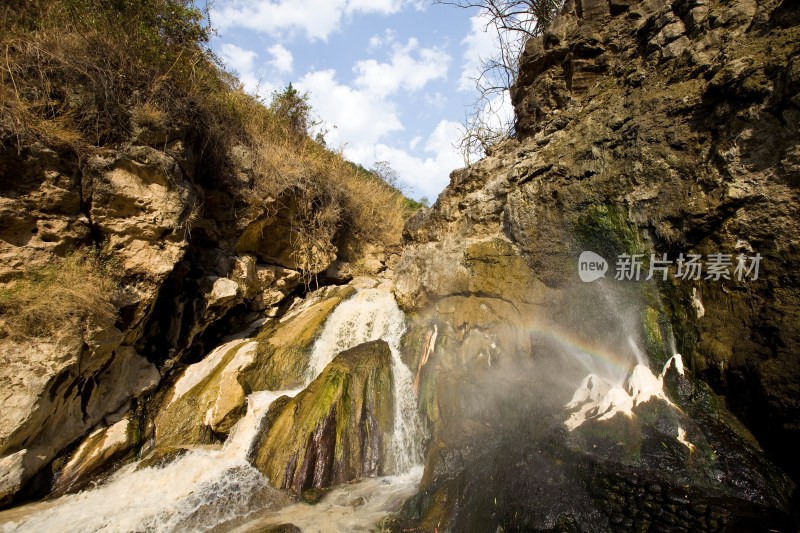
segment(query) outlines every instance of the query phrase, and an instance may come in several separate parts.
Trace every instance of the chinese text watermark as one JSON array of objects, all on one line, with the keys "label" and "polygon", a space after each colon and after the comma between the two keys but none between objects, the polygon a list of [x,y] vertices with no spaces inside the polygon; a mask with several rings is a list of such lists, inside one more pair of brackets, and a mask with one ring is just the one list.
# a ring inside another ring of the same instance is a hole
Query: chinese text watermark
[{"label": "chinese text watermark", "polygon": [[[671,276],[673,279],[718,281],[723,280],[758,280],[761,257],[758,252],[753,255],[713,253],[704,256],[700,254],[682,254],[671,260],[665,252],[659,256],[655,254],[622,254],[616,257],[614,280],[623,281],[635,281],[657,279],[665,281]],[[581,281],[590,282],[605,276],[609,269],[607,261],[601,256],[591,251],[585,251],[580,254],[578,262],[578,271]]]}]

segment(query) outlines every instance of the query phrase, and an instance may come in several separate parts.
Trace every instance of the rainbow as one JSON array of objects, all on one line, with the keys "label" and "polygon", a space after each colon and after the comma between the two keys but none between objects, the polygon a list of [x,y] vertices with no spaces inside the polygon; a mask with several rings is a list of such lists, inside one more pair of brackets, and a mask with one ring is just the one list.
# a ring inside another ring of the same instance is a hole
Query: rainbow
[{"label": "rainbow", "polygon": [[[535,321],[525,324],[526,330],[534,336],[544,338],[572,351],[576,355],[582,355],[597,364],[587,365],[587,370],[615,381],[620,381],[625,379],[637,362],[635,354],[629,348],[618,352],[613,352],[604,347],[589,341],[570,331],[564,329],[552,323]],[[601,367],[598,372],[597,366]]]}]

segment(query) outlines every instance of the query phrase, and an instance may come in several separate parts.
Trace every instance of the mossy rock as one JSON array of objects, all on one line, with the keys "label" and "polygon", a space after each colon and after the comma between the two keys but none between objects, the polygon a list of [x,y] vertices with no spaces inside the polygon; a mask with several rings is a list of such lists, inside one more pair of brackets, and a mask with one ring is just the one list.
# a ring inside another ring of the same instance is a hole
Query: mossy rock
[{"label": "mossy rock", "polygon": [[267,390],[287,390],[297,388],[303,385],[309,360],[314,343],[321,332],[327,319],[337,306],[356,292],[353,287],[344,286],[327,288],[318,296],[319,300],[286,319],[270,324],[261,331],[256,338],[259,346],[255,364],[240,373],[240,381],[248,391]]},{"label": "mossy rock", "polygon": [[393,416],[391,353],[386,341],[372,341],[341,352],[309,386],[295,397],[272,405],[267,415],[270,423],[262,425],[262,432],[254,448],[251,459],[255,466],[266,475],[276,488],[287,489],[298,494],[313,488],[322,488],[367,476],[388,474]]},{"label": "mossy rock", "polygon": [[302,492],[301,496],[301,500],[305,503],[312,505],[319,503],[331,490],[328,488],[312,488]]},{"label": "mossy rock", "polygon": [[590,205],[578,215],[573,223],[573,231],[576,244],[583,250],[590,250],[599,254],[607,260],[612,267],[618,255],[625,254],[645,254],[647,248],[636,227],[629,219],[621,206],[610,204]]},{"label": "mossy rock", "polygon": [[162,468],[190,452],[189,448],[181,447],[171,447],[157,448],[139,462],[136,467],[136,471],[137,471],[147,468]]}]

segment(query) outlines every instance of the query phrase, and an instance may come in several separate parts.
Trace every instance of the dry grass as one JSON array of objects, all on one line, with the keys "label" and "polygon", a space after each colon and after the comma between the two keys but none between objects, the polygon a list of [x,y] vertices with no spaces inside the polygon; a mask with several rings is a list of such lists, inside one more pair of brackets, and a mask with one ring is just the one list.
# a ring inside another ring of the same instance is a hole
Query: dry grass
[{"label": "dry grass", "polygon": [[[57,3],[44,0],[11,0],[0,8],[0,143],[12,139],[21,147],[37,141],[83,158],[97,147],[126,143],[139,128],[186,127],[201,158],[199,180],[206,186],[226,189],[244,202],[278,208],[276,200],[291,197],[298,208],[292,222],[299,236],[295,243],[297,257],[309,272],[316,270],[315,251],[330,248],[335,239],[343,236],[372,244],[389,244],[399,241],[404,218],[409,214],[401,193],[317,143],[260,101],[244,93],[237,80],[220,68],[218,60],[207,50],[208,30],[202,26],[202,15],[180,0],[66,0]],[[248,184],[234,177],[242,164],[234,155],[243,151],[249,154]]]},{"label": "dry grass", "polygon": [[112,268],[101,260],[95,252],[78,251],[47,265],[27,270],[19,277],[0,289],[0,331],[5,336],[20,339],[35,337],[47,337],[63,330],[65,325],[71,324],[78,327],[84,324],[88,317],[100,322],[113,321],[118,311],[111,300],[117,288],[117,281],[112,274]]}]

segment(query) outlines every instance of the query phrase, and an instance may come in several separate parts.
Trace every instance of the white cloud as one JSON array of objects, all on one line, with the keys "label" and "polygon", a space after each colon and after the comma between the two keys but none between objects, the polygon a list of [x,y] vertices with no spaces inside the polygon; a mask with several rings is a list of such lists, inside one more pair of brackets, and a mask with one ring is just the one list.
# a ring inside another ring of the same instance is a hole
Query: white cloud
[{"label": "white cloud", "polygon": [[219,2],[212,12],[211,21],[222,30],[238,27],[274,35],[280,33],[284,37],[286,32],[302,32],[310,41],[321,40],[325,41],[331,34],[340,30],[345,19],[357,13],[374,13],[386,15],[398,12],[409,0],[231,0]]},{"label": "white cloud", "polygon": [[449,55],[437,48],[420,48],[417,40],[411,37],[405,45],[395,45],[390,61],[386,63],[380,63],[372,59],[358,61],[353,69],[357,76],[355,84],[367,91],[380,97],[385,97],[402,89],[409,91],[415,91],[422,88],[432,80],[447,78],[447,69],[451,59]]},{"label": "white cloud", "polygon": [[290,51],[280,44],[275,44],[267,49],[268,53],[273,57],[269,61],[270,64],[280,72],[285,73],[291,73],[293,69],[293,56]]},{"label": "white cloud", "polygon": [[388,28],[381,34],[377,34],[370,37],[369,42],[368,51],[373,51],[385,45],[391,44],[395,42],[396,38],[396,32],[392,29]]},{"label": "white cloud", "polygon": [[449,174],[453,170],[464,165],[462,154],[453,145],[460,137],[460,124],[442,119],[425,142],[421,154],[416,155],[400,148],[381,143],[348,146],[345,152],[346,156],[368,168],[376,161],[388,161],[391,167],[397,171],[402,181],[413,189],[412,195],[418,198],[426,195],[432,202],[449,182]]},{"label": "white cloud", "polygon": [[346,4],[346,12],[350,14],[358,12],[367,13],[377,13],[386,15],[395,13],[401,9],[407,2],[403,0],[348,0]]},{"label": "white cloud", "polygon": [[442,93],[438,91],[432,94],[425,94],[425,101],[428,106],[436,110],[440,110],[444,109],[447,103],[447,97],[442,94]]},{"label": "white cloud", "polygon": [[311,105],[320,116],[328,123],[328,127],[336,127],[325,136],[329,144],[334,147],[345,142],[356,144],[375,142],[391,132],[403,130],[403,127],[394,104],[386,101],[374,94],[339,83],[335,78],[335,70],[323,70],[306,73],[297,84],[299,89],[309,92]]},{"label": "white cloud", "polygon": [[459,81],[459,91],[470,91],[475,89],[475,79],[480,76],[483,62],[493,56],[499,48],[499,42],[494,26],[487,26],[489,19],[487,15],[480,13],[470,18],[471,32],[461,41],[465,48],[463,55],[462,69]]},{"label": "white cloud", "polygon": [[255,71],[255,61],[259,55],[256,52],[244,49],[230,43],[222,43],[219,48],[219,54],[228,68],[236,72],[245,89],[249,92],[255,92],[259,86],[259,78]]}]

